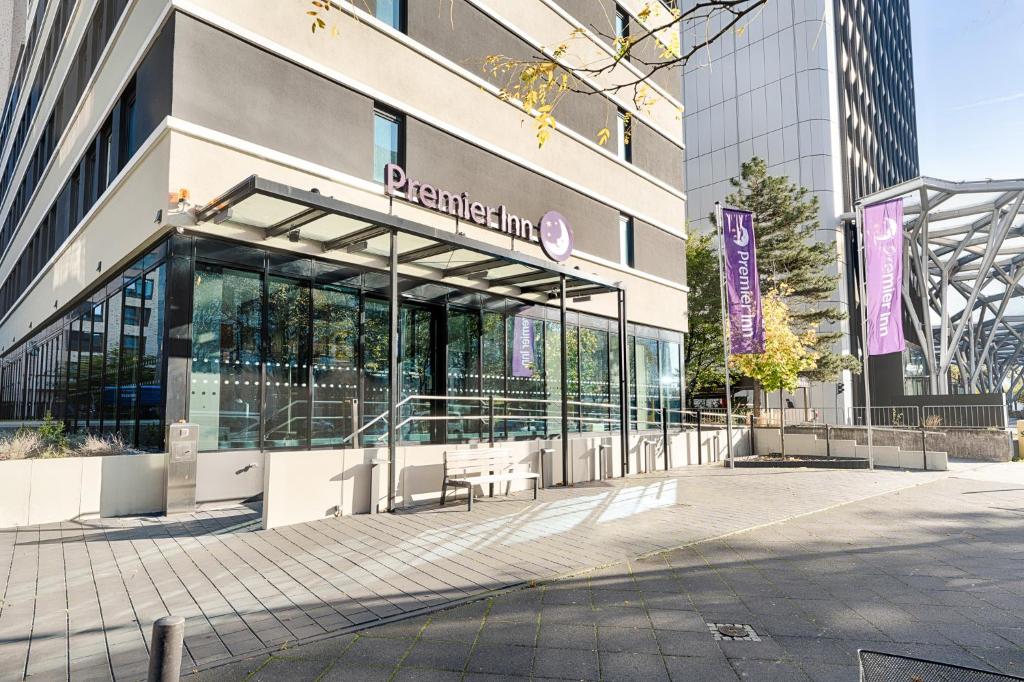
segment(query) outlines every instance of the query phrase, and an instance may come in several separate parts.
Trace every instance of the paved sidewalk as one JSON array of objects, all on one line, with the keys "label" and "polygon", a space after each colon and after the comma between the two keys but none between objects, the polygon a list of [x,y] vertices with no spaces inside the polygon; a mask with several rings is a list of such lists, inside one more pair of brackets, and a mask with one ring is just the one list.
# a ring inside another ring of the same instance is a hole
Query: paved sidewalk
[{"label": "paved sidewalk", "polygon": [[[758,680],[844,682],[858,680],[856,649],[867,648],[1020,675],[1024,668],[1024,463],[996,466],[773,525],[628,562],[533,588],[521,589],[453,609],[304,646],[201,673],[197,680],[317,680],[480,682],[535,679],[679,681]],[[729,623],[751,625],[760,641],[716,641],[707,623]]]},{"label": "paved sidewalk", "polygon": [[484,500],[469,514],[462,505],[391,515],[347,517],[258,532],[258,513],[244,508],[174,518],[111,519],[0,531],[0,679],[138,679],[145,676],[150,623],[167,612],[187,617],[186,671],[296,642],[348,631],[480,596],[510,586],[566,574],[946,477],[938,472],[787,470],[726,470],[719,467],[692,468],[566,489],[543,490],[539,502],[520,498]]}]

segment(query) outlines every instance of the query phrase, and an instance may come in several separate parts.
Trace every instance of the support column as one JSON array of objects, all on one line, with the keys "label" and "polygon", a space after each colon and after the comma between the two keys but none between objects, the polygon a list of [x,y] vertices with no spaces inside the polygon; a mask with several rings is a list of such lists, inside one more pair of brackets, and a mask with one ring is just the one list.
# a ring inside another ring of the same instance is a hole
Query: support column
[{"label": "support column", "polygon": [[569,478],[569,457],[570,453],[569,440],[568,394],[567,337],[566,282],[565,275],[561,275],[559,284],[560,316],[561,331],[560,336],[560,374],[562,461],[563,483],[566,487],[571,485]]},{"label": "support column", "polygon": [[626,291],[619,289],[618,294],[619,361],[620,434],[621,442],[621,471],[623,477],[629,473],[629,427],[630,423],[629,394],[629,370],[628,363]]},{"label": "support column", "polygon": [[[400,294],[398,284],[398,232],[392,229],[390,237],[389,290],[389,375],[388,422],[388,512],[395,511],[395,490],[397,479],[397,468],[398,412],[397,405],[400,400],[399,357],[399,324]],[[370,502],[376,505],[376,500]]]},{"label": "support column", "polygon": [[188,418],[188,409],[192,332],[191,328],[194,275],[193,265],[192,238],[174,235],[170,240],[165,289],[159,294],[164,296],[166,327],[166,339],[164,345],[164,396],[164,424],[170,424]]}]

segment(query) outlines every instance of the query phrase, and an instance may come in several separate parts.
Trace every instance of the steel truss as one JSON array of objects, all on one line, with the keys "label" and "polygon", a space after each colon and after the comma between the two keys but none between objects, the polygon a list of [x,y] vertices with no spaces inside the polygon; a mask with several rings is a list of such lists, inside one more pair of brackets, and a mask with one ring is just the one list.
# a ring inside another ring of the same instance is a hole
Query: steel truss
[{"label": "steel truss", "polygon": [[903,277],[904,308],[925,358],[931,393],[948,393],[955,384],[966,392],[1002,392],[1006,378],[1014,382],[1024,377],[1024,213],[1024,179],[955,182],[926,177],[919,177],[862,198],[859,205],[868,205],[903,196],[905,241]]}]

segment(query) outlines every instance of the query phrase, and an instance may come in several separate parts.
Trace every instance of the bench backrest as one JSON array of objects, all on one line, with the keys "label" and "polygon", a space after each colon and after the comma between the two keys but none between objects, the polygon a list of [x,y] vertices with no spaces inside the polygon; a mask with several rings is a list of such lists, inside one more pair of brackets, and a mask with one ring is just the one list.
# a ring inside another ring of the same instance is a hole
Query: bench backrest
[{"label": "bench backrest", "polygon": [[445,451],[444,458],[445,476],[472,474],[479,474],[498,473],[511,470],[518,462],[516,456],[508,450],[496,449],[474,449],[472,450],[463,450]]}]

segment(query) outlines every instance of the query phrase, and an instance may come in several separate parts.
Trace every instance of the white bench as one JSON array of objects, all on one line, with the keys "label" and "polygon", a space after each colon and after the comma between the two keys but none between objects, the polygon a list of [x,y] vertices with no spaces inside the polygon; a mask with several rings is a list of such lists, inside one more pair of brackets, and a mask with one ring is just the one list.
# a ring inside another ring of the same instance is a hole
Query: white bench
[{"label": "white bench", "polygon": [[469,496],[467,509],[472,510],[473,498],[473,486],[479,485],[508,482],[519,479],[533,479],[533,498],[537,500],[538,486],[540,474],[528,471],[516,470],[516,456],[506,450],[496,449],[475,449],[469,450],[445,451],[444,456],[444,472],[441,505],[445,505],[448,488],[467,488]]}]

